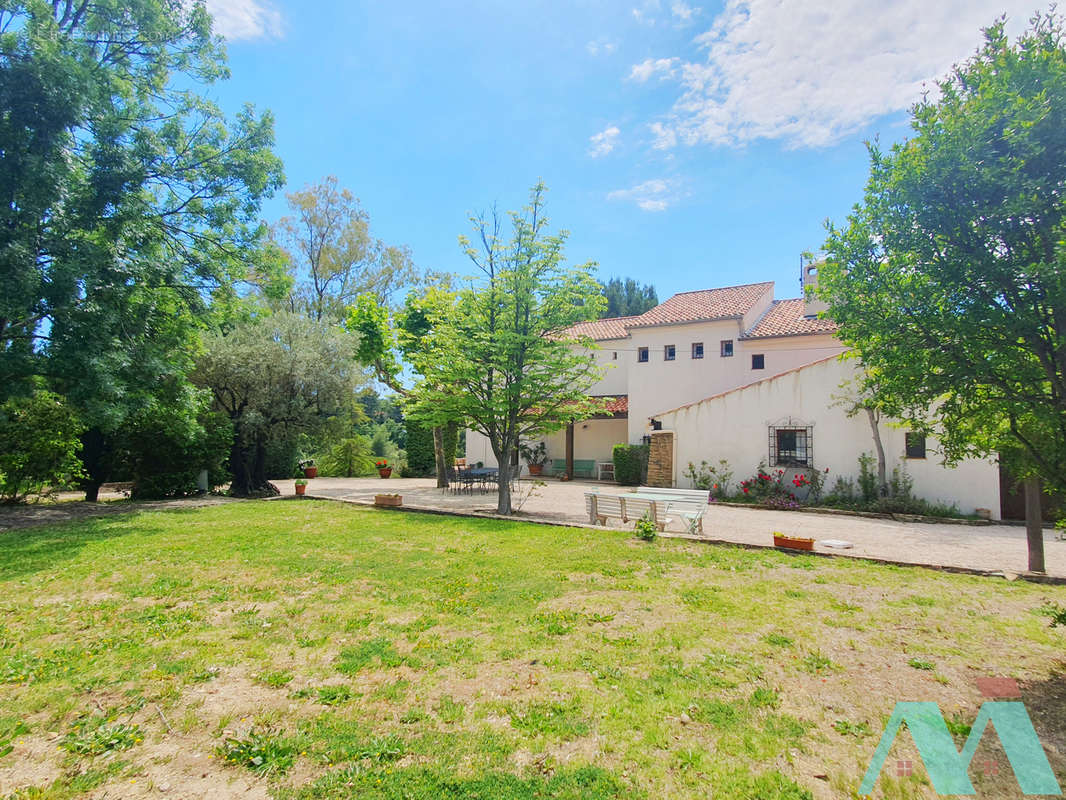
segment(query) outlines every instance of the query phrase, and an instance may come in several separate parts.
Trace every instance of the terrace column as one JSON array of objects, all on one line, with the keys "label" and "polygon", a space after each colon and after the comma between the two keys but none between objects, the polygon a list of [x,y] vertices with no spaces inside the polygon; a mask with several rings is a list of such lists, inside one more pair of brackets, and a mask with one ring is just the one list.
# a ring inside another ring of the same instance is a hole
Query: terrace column
[{"label": "terrace column", "polygon": [[574,423],[570,422],[566,427],[565,442],[566,476],[568,480],[573,480],[574,476]]}]

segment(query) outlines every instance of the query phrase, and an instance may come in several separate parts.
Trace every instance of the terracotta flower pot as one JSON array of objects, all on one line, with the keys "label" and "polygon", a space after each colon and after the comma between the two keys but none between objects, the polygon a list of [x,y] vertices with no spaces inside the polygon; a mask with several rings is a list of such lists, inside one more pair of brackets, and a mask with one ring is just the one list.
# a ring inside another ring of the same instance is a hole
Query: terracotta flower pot
[{"label": "terracotta flower pot", "polygon": [[542,474],[543,470],[543,464],[529,464],[528,466],[529,474],[533,476],[538,476]]},{"label": "terracotta flower pot", "polygon": [[380,478],[387,479],[391,477],[392,471],[392,467],[387,467],[385,468],[378,469]]},{"label": "terracotta flower pot", "polygon": [[295,484],[295,492],[297,496],[301,496],[305,495],[306,488],[306,484]]},{"label": "terracotta flower pot", "polygon": [[809,551],[813,551],[814,539],[799,537],[795,537],[787,536],[775,533],[773,536],[775,547],[787,549]]},{"label": "terracotta flower pot", "polygon": [[309,479],[318,477],[317,476],[318,471],[316,466],[310,466],[304,468],[304,476]]}]

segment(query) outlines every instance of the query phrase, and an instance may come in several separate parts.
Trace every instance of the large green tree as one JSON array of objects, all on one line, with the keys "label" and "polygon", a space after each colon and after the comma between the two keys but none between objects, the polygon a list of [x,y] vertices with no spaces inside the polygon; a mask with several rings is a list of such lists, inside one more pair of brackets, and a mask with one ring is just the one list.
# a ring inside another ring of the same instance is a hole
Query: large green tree
[{"label": "large green tree", "polygon": [[37,374],[67,398],[83,420],[88,496],[91,500],[105,475],[117,433],[161,381],[182,380],[186,360],[213,295],[233,296],[235,281],[252,276],[264,230],[257,219],[260,200],[281,184],[281,164],[274,154],[272,117],[246,108],[231,119],[203,95],[203,87],[228,76],[221,39],[211,34],[211,22],[202,2],[182,0],[25,1],[0,5],[0,230],[0,393],[19,392]]},{"label": "large green tree", "polygon": [[599,315],[604,318],[639,315],[659,304],[657,293],[653,285],[647,284],[641,284],[633,278],[611,278],[601,287],[607,303]]},{"label": "large green tree", "polygon": [[216,409],[228,416],[234,428],[230,454],[231,494],[238,496],[278,493],[266,474],[267,449],[272,440],[295,433],[314,431],[334,416],[348,412],[362,380],[362,370],[354,358],[355,348],[352,335],[328,324],[297,315],[281,313],[240,323],[227,333],[215,333],[206,337],[204,351],[192,376],[199,385],[211,391]]},{"label": "large green tree", "polygon": [[418,273],[408,248],[388,245],[371,236],[368,215],[351,191],[340,186],[336,177],[330,176],[317,183],[286,195],[290,212],[274,226],[273,237],[282,248],[295,274],[294,286],[284,302],[291,312],[308,314],[315,319],[343,320],[348,306],[361,294],[370,293],[386,305],[395,293],[416,280]]},{"label": "large green tree", "polygon": [[429,323],[418,348],[409,355],[420,378],[408,400],[408,413],[438,426],[459,418],[487,437],[500,468],[498,513],[512,514],[509,467],[521,441],[542,436],[593,410],[586,393],[601,375],[592,358],[565,334],[577,322],[596,318],[604,301],[593,275],[594,263],[569,268],[563,262],[567,232],[551,233],[544,211],[545,187],[540,183],[531,190],[528,207],[503,217],[494,212],[472,218],[475,241],[461,236],[460,243],[477,270],[466,287],[454,292],[429,292],[422,306]]},{"label": "large green tree", "polygon": [[[939,92],[924,99],[913,108],[913,137],[887,150],[870,145],[871,171],[864,198],[841,227],[830,226],[818,289],[840,327],[840,338],[857,350],[868,372],[871,396],[885,412],[937,434],[946,461],[1003,453],[1023,475],[1042,478],[1046,486],[1066,490],[1066,59],[1061,16],[1041,14],[1015,43],[1008,40],[1001,20],[986,30],[983,48],[939,83]],[[1030,525],[1030,566],[1044,568],[1039,520]]]}]

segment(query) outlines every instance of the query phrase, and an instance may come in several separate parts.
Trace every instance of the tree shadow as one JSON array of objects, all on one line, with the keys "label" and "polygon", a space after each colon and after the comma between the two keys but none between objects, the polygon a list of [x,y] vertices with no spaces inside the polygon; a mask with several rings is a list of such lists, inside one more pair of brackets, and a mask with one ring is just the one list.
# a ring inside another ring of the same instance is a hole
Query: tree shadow
[{"label": "tree shadow", "polygon": [[[151,522],[151,515],[143,513],[143,509],[132,508],[103,516],[86,518],[53,524],[12,530],[0,533],[0,581],[12,580],[52,569],[73,559],[89,544],[136,534],[139,535],[164,532],[164,526]],[[130,525],[130,520],[138,514],[144,517],[136,525]],[[186,513],[194,509],[172,509]]]},{"label": "tree shadow", "polygon": [[1044,680],[1018,681],[1027,711],[1041,741],[1052,768],[1062,786],[1066,790],[1066,661],[1058,664]]}]

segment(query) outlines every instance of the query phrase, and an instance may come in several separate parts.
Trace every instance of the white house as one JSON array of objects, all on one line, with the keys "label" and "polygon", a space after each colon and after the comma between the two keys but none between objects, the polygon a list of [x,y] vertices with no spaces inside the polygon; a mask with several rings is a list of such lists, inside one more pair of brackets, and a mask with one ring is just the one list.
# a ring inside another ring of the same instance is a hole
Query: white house
[{"label": "white house", "polygon": [[[802,298],[775,300],[772,281],[677,294],[642,315],[583,323],[572,330],[597,342],[593,355],[605,368],[604,377],[589,394],[608,399],[608,414],[580,422],[545,439],[554,471],[595,478],[606,475],[614,444],[653,441],[648,483],[685,487],[687,464],[727,459],[739,479],[749,477],[760,463],[830,469],[830,479],[857,476],[859,455],[875,449],[866,415],[850,418],[839,401],[841,383],[853,373],[855,362],[836,358],[847,349],[836,339],[834,323],[816,316],[825,306]],[[907,457],[906,431],[883,421],[880,427],[889,470],[898,465],[914,478],[914,494],[931,501],[954,503],[966,514],[983,507],[999,517],[999,470],[993,462],[971,461],[951,470],[938,463],[933,440],[919,448],[917,438],[911,436],[911,457]],[[467,463],[496,464],[486,438],[474,431],[467,431]],[[815,267],[805,268],[803,284],[816,280]]]}]

